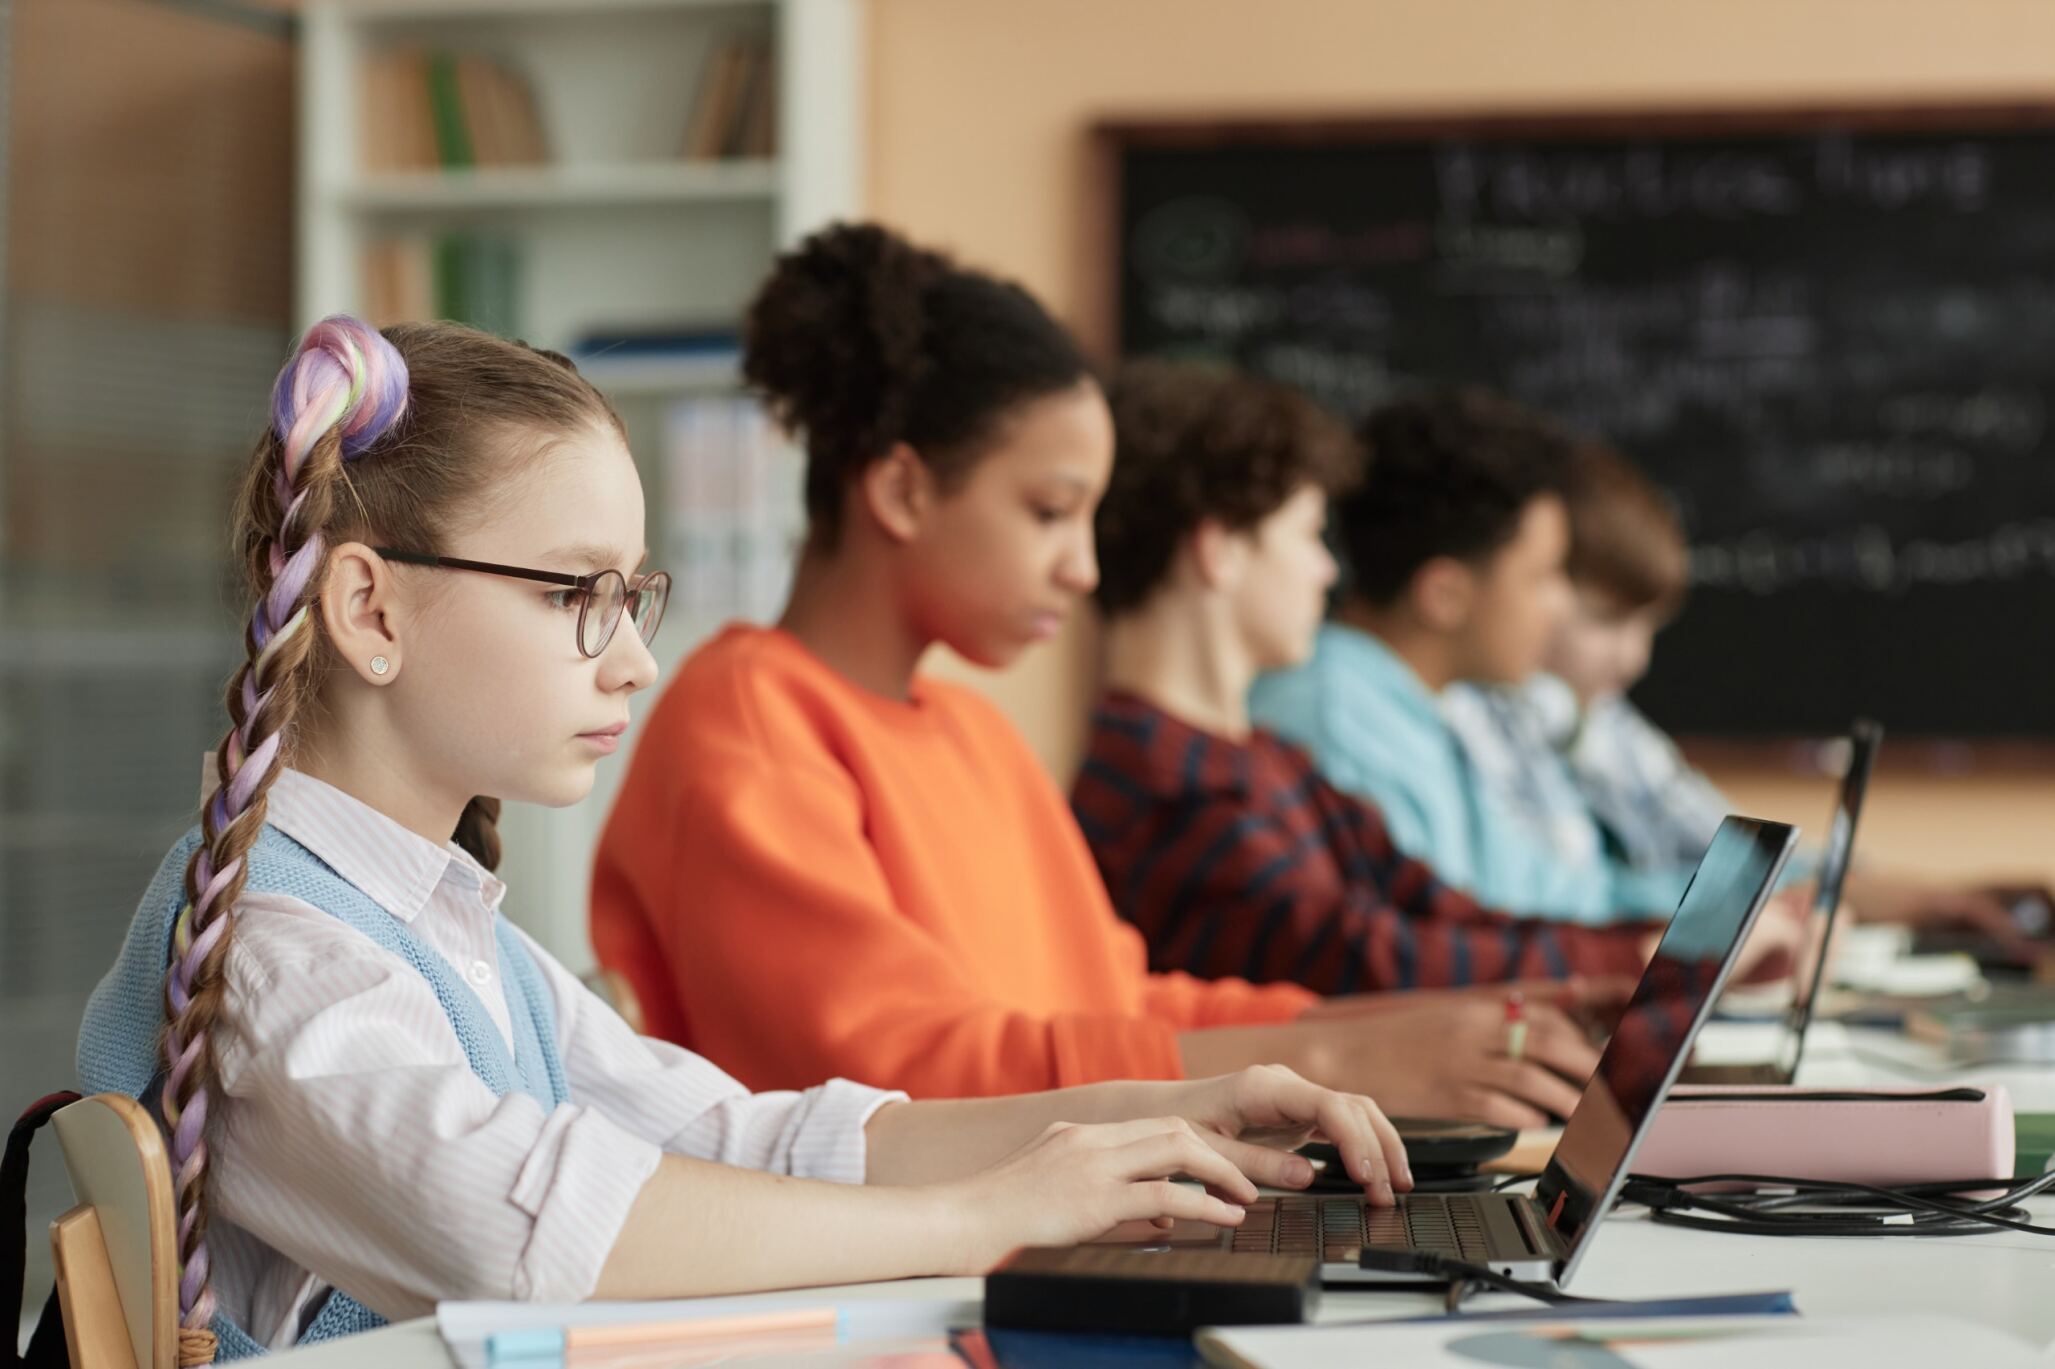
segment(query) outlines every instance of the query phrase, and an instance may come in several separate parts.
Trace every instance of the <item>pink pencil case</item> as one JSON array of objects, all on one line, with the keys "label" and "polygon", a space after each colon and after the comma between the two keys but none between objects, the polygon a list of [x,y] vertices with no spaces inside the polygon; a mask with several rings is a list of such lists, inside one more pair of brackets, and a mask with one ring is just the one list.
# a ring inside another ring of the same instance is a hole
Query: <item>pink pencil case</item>
[{"label": "pink pencil case", "polygon": [[1727,1085],[1678,1087],[1668,1095],[1631,1165],[1634,1173],[1666,1178],[1739,1174],[1863,1183],[1879,1186],[2010,1176],[2015,1164],[2014,1117],[2010,1096],[2003,1087],[1826,1088],[1793,1086]]}]

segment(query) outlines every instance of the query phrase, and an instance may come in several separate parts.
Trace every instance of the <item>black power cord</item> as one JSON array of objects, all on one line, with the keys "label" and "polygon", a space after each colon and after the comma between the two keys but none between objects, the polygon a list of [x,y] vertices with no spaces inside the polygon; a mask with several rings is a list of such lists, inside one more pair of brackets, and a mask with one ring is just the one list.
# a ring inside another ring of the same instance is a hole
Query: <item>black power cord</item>
[{"label": "black power cord", "polygon": [[1565,1293],[1549,1284],[1518,1280],[1476,1263],[1421,1250],[1364,1248],[1359,1254],[1359,1268],[1383,1272],[1418,1274],[1447,1281],[1447,1311],[1455,1312],[1473,1285],[1479,1285],[1530,1298],[1549,1305],[1589,1304],[1608,1300],[1585,1298]]},{"label": "black power cord", "polygon": [[[1888,1188],[1857,1183],[1747,1174],[1718,1174],[1675,1179],[1630,1175],[1620,1198],[1650,1207],[1652,1221],[1693,1229],[1779,1236],[1923,1238],[1972,1235],[1999,1229],[2055,1237],[2055,1228],[2029,1222],[2018,1205],[2055,1187],[2055,1172],[2041,1175],[1931,1182]],[[1693,1191],[1696,1185],[1749,1184],[1756,1191],[1718,1194]],[[1964,1196],[2001,1190],[1988,1199]]]},{"label": "black power cord", "polygon": [[[1972,1235],[1998,1229],[2055,1237],[2055,1228],[2027,1221],[2019,1204],[2055,1188],[2055,1171],[2039,1175],[1929,1182],[1891,1188],[1848,1182],[1747,1174],[1716,1174],[1673,1179],[1631,1174],[1619,1198],[1649,1207],[1652,1221],[1694,1229],[1774,1236],[1927,1238]],[[1518,1280],[1483,1265],[1427,1251],[1364,1248],[1358,1265],[1365,1270],[1422,1275],[1447,1282],[1447,1310],[1453,1314],[1476,1285],[1507,1292],[1552,1305],[1590,1304],[1609,1301],[1568,1295],[1550,1284]],[[1755,1191],[1716,1194],[1693,1192],[1694,1185],[1747,1184]],[[1534,1177],[1514,1174],[1491,1185],[1495,1191]]]}]

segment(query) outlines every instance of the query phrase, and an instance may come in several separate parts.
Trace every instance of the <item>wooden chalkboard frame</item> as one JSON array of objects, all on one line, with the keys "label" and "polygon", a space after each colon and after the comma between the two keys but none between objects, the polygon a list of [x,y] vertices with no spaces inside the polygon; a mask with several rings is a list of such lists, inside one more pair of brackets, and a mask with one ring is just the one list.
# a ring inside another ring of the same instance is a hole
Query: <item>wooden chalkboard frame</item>
[{"label": "wooden chalkboard frame", "polygon": [[[2055,131],[2055,99],[2041,96],[1926,102],[1736,104],[1394,110],[1386,112],[1253,116],[1246,113],[1160,117],[1107,116],[1086,129],[1086,191],[1080,225],[1082,280],[1075,327],[1088,350],[1110,364],[1121,356],[1122,158],[1130,150],[1422,140],[1441,137],[1588,137],[1781,134],[1834,130],[1877,133]],[[2043,777],[2055,768],[2055,742],[1902,736],[1880,755],[1879,770],[1884,774]],[[1754,739],[1680,737],[1696,762],[1757,770],[1818,773],[1820,749],[1805,738],[1785,736]]]}]

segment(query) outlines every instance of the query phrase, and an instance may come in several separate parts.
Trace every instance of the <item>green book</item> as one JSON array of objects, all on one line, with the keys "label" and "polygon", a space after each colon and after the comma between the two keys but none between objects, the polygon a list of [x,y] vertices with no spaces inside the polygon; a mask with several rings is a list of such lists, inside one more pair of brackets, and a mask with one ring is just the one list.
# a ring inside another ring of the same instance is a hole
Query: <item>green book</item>
[{"label": "green book", "polygon": [[429,98],[440,162],[445,169],[470,168],[475,165],[474,150],[464,115],[457,77],[455,57],[447,52],[435,52],[428,56],[426,67]]},{"label": "green book", "polygon": [[2031,1175],[2047,1171],[2051,1157],[2055,1157],[2055,1113],[2040,1113],[2022,1112],[2015,1114],[2015,1175]]},{"label": "green book", "polygon": [[509,338],[520,333],[519,245],[508,236],[452,231],[434,239],[432,270],[433,303],[436,317],[465,324]]},{"label": "green book", "polygon": [[435,238],[432,273],[435,317],[454,322],[470,322],[473,305],[468,291],[471,284],[469,263],[473,247],[467,234],[445,233]]},{"label": "green book", "polygon": [[518,332],[516,289],[516,247],[510,239],[496,236],[480,236],[472,240],[468,271],[467,302],[471,312],[467,321],[484,330],[509,338]]}]

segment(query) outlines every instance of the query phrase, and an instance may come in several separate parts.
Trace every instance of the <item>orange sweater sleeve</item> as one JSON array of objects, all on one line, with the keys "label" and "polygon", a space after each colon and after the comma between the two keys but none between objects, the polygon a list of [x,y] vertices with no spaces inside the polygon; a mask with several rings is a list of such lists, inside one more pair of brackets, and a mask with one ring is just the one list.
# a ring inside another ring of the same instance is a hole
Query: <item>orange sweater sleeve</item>
[{"label": "orange sweater sleeve", "polygon": [[1180,1030],[1221,1026],[1276,1023],[1292,1021],[1321,998],[1317,993],[1291,983],[1257,985],[1241,979],[1203,980],[1181,972],[1151,973],[1146,991],[1151,1015],[1174,1023]]},{"label": "orange sweater sleeve", "polygon": [[1176,1025],[1149,1017],[1081,1014],[1033,1016],[993,1002],[965,977],[936,935],[900,912],[865,833],[862,800],[848,774],[788,753],[776,765],[768,761],[692,784],[676,820],[650,837],[672,851],[664,889],[643,889],[678,999],[692,1018],[695,1045],[754,1088],[800,1087],[837,1075],[926,1097],[997,1095],[1061,1087],[1114,1078],[1180,1078]]}]

